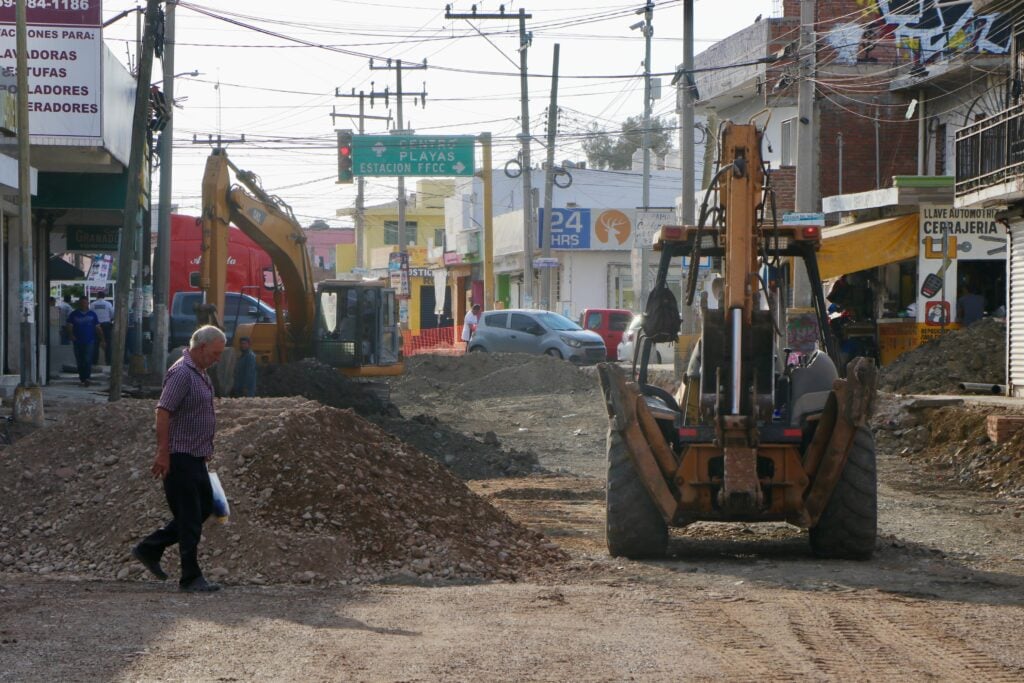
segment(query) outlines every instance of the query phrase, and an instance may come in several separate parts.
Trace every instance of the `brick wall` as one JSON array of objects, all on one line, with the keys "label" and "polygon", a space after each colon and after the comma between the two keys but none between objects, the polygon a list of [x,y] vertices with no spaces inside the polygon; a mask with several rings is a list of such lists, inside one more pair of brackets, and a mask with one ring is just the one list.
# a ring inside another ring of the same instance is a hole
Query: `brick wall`
[{"label": "brick wall", "polygon": [[796,170],[794,166],[785,166],[773,169],[770,171],[770,180],[776,196],[776,211],[780,219],[785,213],[795,211],[795,188]]}]

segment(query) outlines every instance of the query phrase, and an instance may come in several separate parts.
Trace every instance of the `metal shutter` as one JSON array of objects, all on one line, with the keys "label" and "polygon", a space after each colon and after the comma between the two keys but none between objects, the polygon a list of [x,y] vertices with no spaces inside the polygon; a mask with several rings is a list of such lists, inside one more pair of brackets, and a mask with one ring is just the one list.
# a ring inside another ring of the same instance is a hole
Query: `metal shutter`
[{"label": "metal shutter", "polygon": [[1007,357],[1009,392],[1011,396],[1024,396],[1024,223],[1012,223],[1009,232],[1010,247],[1008,264]]}]

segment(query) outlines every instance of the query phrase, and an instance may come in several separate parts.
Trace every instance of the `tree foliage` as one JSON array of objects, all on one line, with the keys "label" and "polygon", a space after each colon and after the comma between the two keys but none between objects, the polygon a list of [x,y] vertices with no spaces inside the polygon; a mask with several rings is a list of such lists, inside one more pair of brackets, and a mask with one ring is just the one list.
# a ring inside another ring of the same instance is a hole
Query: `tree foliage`
[{"label": "tree foliage", "polygon": [[[597,169],[628,170],[632,167],[632,157],[634,152],[641,147],[643,134],[642,117],[633,116],[626,119],[617,133],[612,134],[601,129],[598,123],[592,122],[589,127],[589,136],[582,144],[590,166]],[[651,118],[651,126],[649,136],[652,152],[657,155],[664,155],[673,149],[672,139],[676,131],[676,120],[670,117],[664,118]]]}]

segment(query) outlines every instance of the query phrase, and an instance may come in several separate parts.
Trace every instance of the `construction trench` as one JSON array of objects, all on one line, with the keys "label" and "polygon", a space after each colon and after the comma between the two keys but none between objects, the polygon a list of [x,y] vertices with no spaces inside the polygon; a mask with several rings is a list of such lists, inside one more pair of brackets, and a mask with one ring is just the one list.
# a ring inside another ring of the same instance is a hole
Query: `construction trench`
[{"label": "construction trench", "polygon": [[[879,538],[872,561],[818,560],[807,549],[806,532],[785,524],[698,523],[672,533],[667,559],[639,562],[609,557],[604,543],[605,410],[595,371],[550,358],[508,354],[413,357],[404,376],[391,381],[389,401],[309,362],[261,376],[258,399],[218,399],[217,453],[210,467],[219,473],[233,505],[230,522],[206,524],[200,563],[227,590],[218,596],[188,596],[150,578],[128,555],[132,542],[166,519],[162,490],[147,472],[153,453],[153,398],[61,406],[60,420],[0,450],[0,680],[608,680],[723,679],[1022,680],[1024,658],[1017,642],[1024,623],[1024,460],[1018,432],[989,434],[990,416],[1024,415],[1015,401],[947,396],[962,381],[992,382],[981,362],[962,352],[1000,337],[989,321],[917,350],[881,373],[879,403],[872,422],[879,457]],[[176,576],[177,555],[169,551],[163,564]]]}]

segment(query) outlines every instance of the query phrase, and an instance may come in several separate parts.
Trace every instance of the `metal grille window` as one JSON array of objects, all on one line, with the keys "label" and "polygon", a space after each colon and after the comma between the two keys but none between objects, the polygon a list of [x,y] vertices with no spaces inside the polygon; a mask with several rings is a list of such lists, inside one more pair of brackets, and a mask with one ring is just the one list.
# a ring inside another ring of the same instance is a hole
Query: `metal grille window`
[{"label": "metal grille window", "polygon": [[[384,221],[384,243],[387,245],[398,245],[398,221]],[[406,221],[406,240],[408,245],[414,245],[418,244],[417,229],[417,222],[413,221]]]},{"label": "metal grille window", "polygon": [[793,165],[794,156],[794,148],[796,137],[796,118],[792,117],[781,122],[781,155],[780,166],[789,166]]}]

